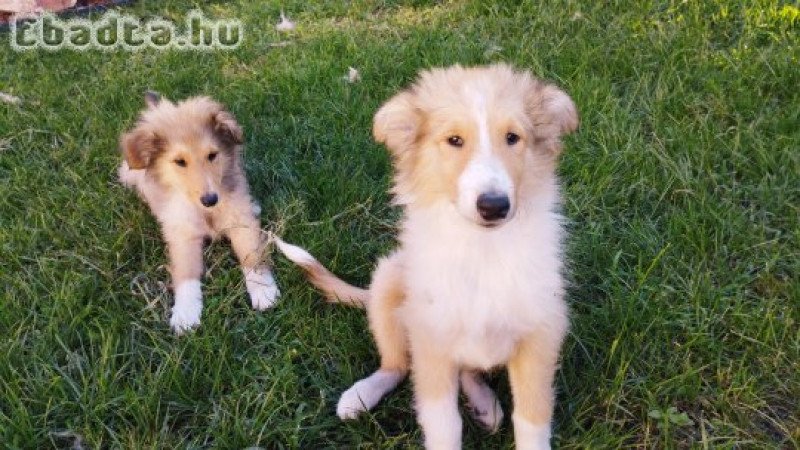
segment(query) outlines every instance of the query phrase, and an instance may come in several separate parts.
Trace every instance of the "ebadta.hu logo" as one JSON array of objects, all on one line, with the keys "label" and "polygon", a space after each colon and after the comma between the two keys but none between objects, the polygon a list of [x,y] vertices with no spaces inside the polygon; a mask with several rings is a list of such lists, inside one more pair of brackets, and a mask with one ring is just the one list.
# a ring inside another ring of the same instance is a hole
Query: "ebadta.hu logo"
[{"label": "ebadta.hu logo", "polygon": [[123,50],[134,51],[146,49],[203,51],[216,50],[231,50],[237,48],[244,40],[243,23],[238,20],[209,20],[198,9],[188,12],[183,27],[179,27],[172,21],[161,18],[154,18],[144,21],[134,16],[120,14],[114,11],[107,12],[95,20],[80,18],[62,19],[52,14],[46,14],[34,17],[11,17],[10,30],[11,47],[17,51],[41,49],[52,51],[66,49],[78,51],[89,50]]}]

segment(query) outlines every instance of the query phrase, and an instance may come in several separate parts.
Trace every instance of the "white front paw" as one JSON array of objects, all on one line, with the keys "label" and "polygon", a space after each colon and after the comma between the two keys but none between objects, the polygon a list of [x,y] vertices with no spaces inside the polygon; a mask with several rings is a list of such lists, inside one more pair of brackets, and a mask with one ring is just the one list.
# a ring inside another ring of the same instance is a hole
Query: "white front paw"
[{"label": "white front paw", "polygon": [[202,309],[202,295],[200,282],[195,279],[190,281],[185,281],[178,285],[175,290],[175,303],[173,307],[170,324],[175,333],[179,335],[199,325]]},{"label": "white front paw", "polygon": [[355,419],[363,412],[369,410],[362,399],[362,395],[359,393],[357,383],[342,394],[337,405],[337,415],[342,420],[350,420]]},{"label": "white front paw", "polygon": [[426,449],[458,450],[462,448],[461,441],[462,423],[458,408],[456,396],[447,395],[446,397],[433,400],[422,399],[417,395],[416,405],[418,421],[423,431]]},{"label": "white front paw", "polygon": [[512,418],[514,429],[516,448],[520,450],[551,450],[550,442],[551,432],[549,423],[537,424],[533,424],[515,413]]},{"label": "white front paw", "polygon": [[266,269],[260,269],[244,269],[246,287],[252,303],[252,307],[257,310],[264,310],[273,306],[280,294],[280,292],[270,271]]}]

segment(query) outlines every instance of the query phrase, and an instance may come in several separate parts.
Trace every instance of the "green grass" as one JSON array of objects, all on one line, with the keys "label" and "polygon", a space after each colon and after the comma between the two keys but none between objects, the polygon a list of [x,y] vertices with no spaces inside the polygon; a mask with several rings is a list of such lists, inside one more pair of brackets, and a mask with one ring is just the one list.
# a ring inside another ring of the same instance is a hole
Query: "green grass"
[{"label": "green grass", "polygon": [[[246,43],[236,51],[205,54],[170,52],[12,52],[5,32],[0,34],[0,90],[23,98],[22,105],[0,104],[0,443],[9,449],[71,446],[76,435],[89,448],[241,448],[404,447],[421,445],[407,382],[365,419],[343,424],[333,415],[338,394],[378,365],[362,311],[324,305],[291,264],[276,256],[282,301],[272,312],[251,312],[240,275],[227,245],[216,245],[207,252],[206,305],[200,330],[178,339],[168,330],[165,255],[156,224],[140,201],[116,182],[117,136],[133,122],[147,87],[176,99],[205,92],[228,104],[245,128],[248,143],[245,158],[253,193],[263,206],[263,224],[310,248],[338,274],[365,284],[375,259],[392,247],[397,211],[388,205],[389,163],[387,152],[370,139],[371,114],[422,67],[507,61],[561,84],[574,98],[582,117],[581,131],[568,139],[561,166],[571,235],[568,248],[572,326],[559,374],[554,444],[562,448],[797,448],[800,443],[800,213],[800,21],[797,8],[772,2],[606,2],[605,7],[575,2],[502,2],[494,7],[475,2],[260,2],[202,3],[207,16],[240,18],[246,22]],[[181,20],[200,1],[141,2],[126,12]],[[465,447],[506,448],[513,442],[509,423],[491,437],[465,419]],[[300,25],[296,32],[281,36],[273,27],[281,8]],[[349,65],[359,68],[364,80],[352,86],[341,80]],[[490,379],[508,406],[509,391],[505,374]]]}]

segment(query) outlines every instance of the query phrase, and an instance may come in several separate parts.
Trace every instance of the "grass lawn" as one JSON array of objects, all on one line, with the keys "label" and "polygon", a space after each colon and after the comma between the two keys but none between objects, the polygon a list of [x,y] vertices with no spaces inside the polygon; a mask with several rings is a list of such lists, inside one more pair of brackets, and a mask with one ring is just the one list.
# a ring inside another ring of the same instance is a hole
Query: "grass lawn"
[{"label": "grass lawn", "polygon": [[[13,52],[6,32],[0,34],[0,91],[21,97],[21,104],[0,103],[0,441],[3,448],[69,447],[77,441],[87,448],[378,448],[420,446],[408,382],[365,418],[343,424],[334,415],[338,395],[379,363],[362,311],[323,304],[295,267],[276,255],[276,273],[283,295],[278,307],[264,314],[252,311],[230,248],[220,243],[207,250],[206,307],[199,331],[177,339],[169,330],[166,259],[158,228],[144,205],[116,181],[118,134],[132,123],[148,87],[176,99],[205,92],[226,103],[242,123],[247,139],[246,168],[255,197],[263,204],[263,226],[307,247],[345,278],[365,285],[375,259],[392,248],[398,211],[389,205],[389,153],[370,139],[371,118],[379,105],[424,67],[507,61],[556,82],[572,95],[582,116],[581,130],[568,139],[561,166],[571,236],[568,247],[572,330],[562,354],[553,442],[559,448],[797,448],[800,443],[800,87],[800,12],[773,2],[609,2],[603,7],[584,2],[505,2],[489,7],[480,2],[372,1],[336,2],[197,2],[171,0],[142,2],[122,10],[143,17],[160,16],[180,22],[198,4],[212,18],[241,18],[246,24],[244,45],[231,52]],[[508,418],[498,434],[488,435],[465,417],[465,447],[508,448],[513,440]],[[299,25],[293,33],[274,30],[281,8]],[[508,409],[510,393],[504,373],[490,377]],[[343,80],[349,65],[358,68],[363,80],[352,85]]]}]

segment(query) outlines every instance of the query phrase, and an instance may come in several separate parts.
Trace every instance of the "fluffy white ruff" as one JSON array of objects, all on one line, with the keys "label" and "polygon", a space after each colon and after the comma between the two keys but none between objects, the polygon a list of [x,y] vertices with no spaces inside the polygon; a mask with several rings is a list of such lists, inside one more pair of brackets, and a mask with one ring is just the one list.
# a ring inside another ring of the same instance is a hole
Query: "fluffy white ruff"
[{"label": "fluffy white ruff", "polygon": [[425,449],[448,450],[456,450],[461,448],[462,421],[458,409],[456,397],[433,400],[418,400],[417,406],[418,420],[424,432],[425,444]]},{"label": "fluffy white ruff", "polygon": [[351,387],[343,393],[337,405],[337,414],[341,420],[355,419],[361,413],[372,409],[384,396],[395,388],[405,378],[405,372],[399,371],[380,369],[369,376],[357,382]]},{"label": "fluffy white ruff", "polygon": [[407,298],[399,313],[406,326],[418,330],[461,366],[487,370],[493,367],[506,364],[513,354],[519,340],[538,327],[562,328],[566,326],[567,311],[563,298],[563,284],[560,272],[560,228],[557,216],[547,210],[531,211],[532,207],[520,208],[515,218],[497,229],[487,230],[465,220],[451,204],[441,204],[408,214],[401,239],[404,245]]},{"label": "fluffy white ruff", "polygon": [[469,409],[472,416],[485,428],[492,433],[496,432],[499,428],[504,416],[500,403],[492,389],[481,379],[479,375],[469,372],[462,372],[461,377],[461,386],[463,391],[467,397]]},{"label": "fluffy white ruff", "polygon": [[550,450],[550,442],[551,432],[549,423],[536,425],[515,414],[512,416],[515,438],[515,445],[518,450]]},{"label": "fluffy white ruff", "polygon": [[201,284],[199,280],[191,280],[180,283],[175,290],[175,300],[170,321],[170,324],[175,333],[179,335],[199,325],[202,308],[202,299]]},{"label": "fluffy white ruff", "polygon": [[253,308],[257,310],[264,310],[273,306],[279,297],[280,293],[271,271],[261,268],[254,269],[243,269],[246,287],[250,297]]}]

